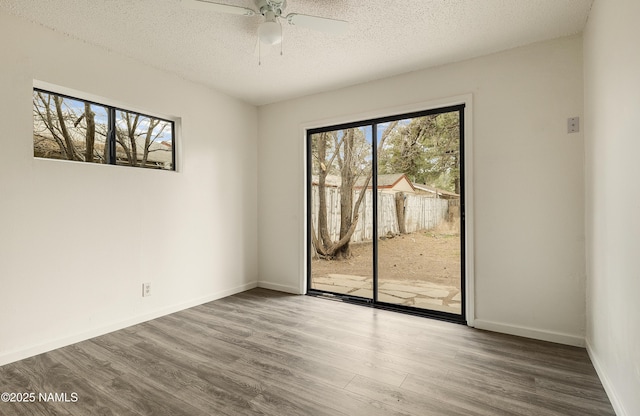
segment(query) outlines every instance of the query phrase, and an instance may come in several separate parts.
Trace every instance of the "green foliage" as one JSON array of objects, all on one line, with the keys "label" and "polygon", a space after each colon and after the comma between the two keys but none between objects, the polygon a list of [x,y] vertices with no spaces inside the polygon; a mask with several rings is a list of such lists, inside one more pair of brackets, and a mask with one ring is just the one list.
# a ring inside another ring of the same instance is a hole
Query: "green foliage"
[{"label": "green foliage", "polygon": [[405,173],[412,182],[425,184],[459,194],[460,186],[459,151],[460,137],[458,112],[445,113],[414,118],[406,123],[399,123],[391,133],[379,155],[379,173],[383,174],[400,173]]}]

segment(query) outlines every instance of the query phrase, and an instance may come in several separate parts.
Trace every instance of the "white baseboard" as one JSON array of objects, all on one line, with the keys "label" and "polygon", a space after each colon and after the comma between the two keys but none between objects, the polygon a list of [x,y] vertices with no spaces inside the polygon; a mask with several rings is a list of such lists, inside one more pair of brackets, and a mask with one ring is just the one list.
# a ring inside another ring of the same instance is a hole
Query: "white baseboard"
[{"label": "white baseboard", "polygon": [[243,285],[221,291],[199,298],[178,304],[168,306],[160,309],[111,324],[79,333],[70,336],[66,336],[42,343],[6,353],[0,354],[0,366],[4,365],[40,354],[112,332],[183,310],[251,289],[257,287],[257,280]]},{"label": "white baseboard", "polygon": [[[186,309],[186,308],[195,306],[225,297],[229,296],[249,290],[258,287],[258,281],[253,281],[248,283],[232,288],[217,292],[213,296],[215,297],[212,299],[203,301],[192,306],[185,307],[181,309]],[[206,297],[207,299],[211,297],[211,295]]]},{"label": "white baseboard", "polygon": [[485,330],[513,335],[562,344],[580,347],[585,347],[585,341],[584,337],[563,333],[541,330],[539,329],[512,325],[496,322],[484,320],[476,318],[473,325],[475,328]]},{"label": "white baseboard", "polygon": [[615,390],[602,365],[596,355],[587,338],[586,343],[586,349],[593,365],[615,412],[617,416],[628,416],[628,414],[625,410],[621,402],[615,392]]},{"label": "white baseboard", "polygon": [[263,281],[258,281],[258,287],[277,291],[294,294],[302,294],[299,287],[284,285]]}]

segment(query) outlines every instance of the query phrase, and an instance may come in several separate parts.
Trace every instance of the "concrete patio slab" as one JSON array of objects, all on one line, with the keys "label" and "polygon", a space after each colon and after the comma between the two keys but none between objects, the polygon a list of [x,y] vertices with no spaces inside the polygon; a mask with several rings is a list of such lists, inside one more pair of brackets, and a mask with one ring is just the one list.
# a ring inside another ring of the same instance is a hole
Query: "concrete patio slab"
[{"label": "concrete patio slab", "polygon": [[405,299],[389,295],[383,293],[379,293],[378,300],[382,302],[390,303],[398,305],[410,305],[411,301],[411,298]]},{"label": "concrete patio slab", "polygon": [[[403,280],[403,281],[386,281],[381,282],[378,300],[382,302],[399,305],[412,306],[418,308],[440,311],[457,314],[461,313],[461,295],[460,290],[454,287],[441,285],[435,283]],[[372,283],[370,277],[342,274],[331,274],[313,278],[313,288],[335,293],[367,298],[373,298]],[[450,303],[446,304],[445,299],[451,297]]]},{"label": "concrete patio slab", "polygon": [[322,283],[343,286],[348,287],[352,287],[356,289],[363,288],[367,288],[372,289],[372,281],[364,281],[347,279],[343,278],[333,277],[331,278],[324,278]]},{"label": "concrete patio slab", "polygon": [[337,278],[342,279],[342,278],[350,280],[356,280],[360,281],[368,279],[372,279],[371,277],[354,275],[338,274],[328,274],[328,277],[333,278]]},{"label": "concrete patio slab", "polygon": [[397,283],[382,283],[380,286],[380,290],[394,290],[411,293],[414,293],[431,297],[436,298],[445,298],[449,296],[451,290],[457,290],[457,289],[444,286],[440,286],[437,288],[433,287],[427,288],[418,286],[411,283],[395,284]]},{"label": "concrete patio slab", "polygon": [[442,305],[443,303],[442,299],[425,298],[421,298],[415,297],[414,302],[415,306],[420,307],[424,307],[429,308],[434,305]]},{"label": "concrete patio slab", "polygon": [[458,307],[459,308],[454,308],[450,306],[444,305],[426,305],[422,308],[432,310],[444,312],[456,314],[460,314],[462,310]]},{"label": "concrete patio slab", "polygon": [[431,282],[419,281],[413,280],[415,281],[411,281],[411,284],[421,288],[432,288],[436,289],[445,288],[451,288],[451,286],[444,285],[436,283]]},{"label": "concrete patio slab", "polygon": [[416,293],[412,293],[400,291],[389,290],[383,289],[379,289],[380,293],[388,294],[389,295],[404,299],[412,298],[416,296]]},{"label": "concrete patio slab", "polygon": [[339,286],[335,285],[319,284],[314,284],[313,287],[314,289],[326,291],[333,292],[341,294],[346,294],[353,290],[353,287]]},{"label": "concrete patio slab", "polygon": [[427,290],[421,290],[416,292],[420,294],[431,298],[445,298],[449,296],[450,295],[450,291],[449,290],[439,289],[429,289]]}]

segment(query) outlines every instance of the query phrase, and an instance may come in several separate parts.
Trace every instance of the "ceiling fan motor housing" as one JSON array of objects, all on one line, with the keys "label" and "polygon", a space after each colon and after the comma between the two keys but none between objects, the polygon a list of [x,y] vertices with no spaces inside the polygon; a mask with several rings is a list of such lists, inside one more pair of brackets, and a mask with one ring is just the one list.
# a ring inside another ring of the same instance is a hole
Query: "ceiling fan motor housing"
[{"label": "ceiling fan motor housing", "polygon": [[268,12],[273,12],[276,17],[281,17],[282,13],[286,6],[286,0],[255,0],[255,3],[261,14],[266,17]]}]

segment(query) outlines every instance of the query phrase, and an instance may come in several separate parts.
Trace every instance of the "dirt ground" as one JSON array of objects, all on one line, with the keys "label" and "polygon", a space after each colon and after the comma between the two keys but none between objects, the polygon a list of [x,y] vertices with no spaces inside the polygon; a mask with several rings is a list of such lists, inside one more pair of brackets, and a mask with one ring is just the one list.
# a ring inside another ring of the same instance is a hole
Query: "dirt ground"
[{"label": "dirt ground", "polygon": [[[417,280],[455,287],[460,289],[461,269],[461,250],[458,223],[445,223],[436,229],[391,237],[381,238],[379,242],[379,282],[391,280],[400,281]],[[352,245],[352,258],[345,260],[328,260],[316,259],[312,260],[312,277],[319,277],[331,274],[341,274],[363,276],[372,276],[372,242]]]}]

